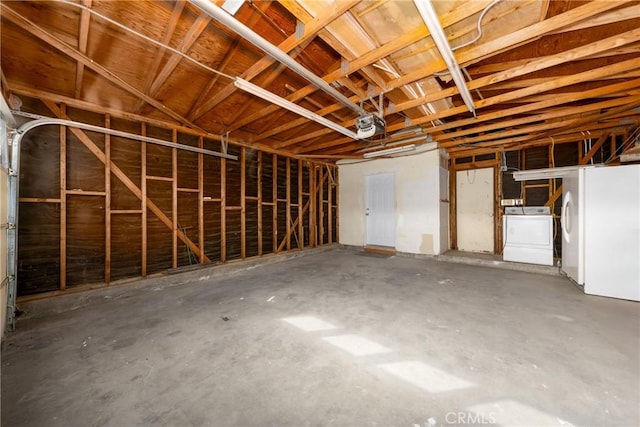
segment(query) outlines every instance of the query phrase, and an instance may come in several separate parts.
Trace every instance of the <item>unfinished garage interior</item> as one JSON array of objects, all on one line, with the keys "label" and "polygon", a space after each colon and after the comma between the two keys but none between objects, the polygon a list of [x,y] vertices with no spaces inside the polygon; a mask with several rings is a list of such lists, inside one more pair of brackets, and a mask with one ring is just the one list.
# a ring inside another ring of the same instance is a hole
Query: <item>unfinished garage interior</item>
[{"label": "unfinished garage interior", "polygon": [[51,1],[1,1],[0,244],[2,359],[1,408],[2,426],[422,426],[475,425],[518,426],[639,426],[640,416],[640,1],[602,0],[253,0],[59,0]]}]

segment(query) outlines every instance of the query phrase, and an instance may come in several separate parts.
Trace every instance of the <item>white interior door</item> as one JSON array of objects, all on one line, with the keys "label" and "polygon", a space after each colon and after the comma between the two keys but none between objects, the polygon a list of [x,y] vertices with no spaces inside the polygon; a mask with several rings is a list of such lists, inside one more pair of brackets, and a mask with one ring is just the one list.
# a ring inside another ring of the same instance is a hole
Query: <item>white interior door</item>
[{"label": "white interior door", "polygon": [[457,235],[457,249],[462,251],[494,253],[494,172],[492,168],[456,171],[456,213]]},{"label": "white interior door", "polygon": [[395,230],[396,226],[395,209],[395,180],[393,174],[377,174],[365,176],[366,193],[365,208],[366,230],[366,237],[365,241],[366,245],[370,245],[391,247],[395,247]]}]

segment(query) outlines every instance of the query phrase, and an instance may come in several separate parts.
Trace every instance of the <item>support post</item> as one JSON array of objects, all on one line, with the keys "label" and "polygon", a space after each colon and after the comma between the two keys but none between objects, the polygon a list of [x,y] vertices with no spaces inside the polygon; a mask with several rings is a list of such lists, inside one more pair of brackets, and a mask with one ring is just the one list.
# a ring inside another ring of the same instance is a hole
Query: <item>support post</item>
[{"label": "support post", "polygon": [[[111,171],[111,137],[109,134],[105,134],[104,138],[105,148],[105,228],[105,267],[104,271],[105,283],[109,284],[111,280],[111,187],[110,183]],[[110,117],[107,113],[105,116],[105,128],[109,129],[111,124]]]},{"label": "support post", "polygon": [[[59,289],[65,291],[66,287],[66,220],[67,201],[66,190],[66,151],[67,151],[66,136],[67,126],[60,126],[60,209],[60,280]],[[62,114],[66,114],[66,108],[63,103],[60,107]]]}]

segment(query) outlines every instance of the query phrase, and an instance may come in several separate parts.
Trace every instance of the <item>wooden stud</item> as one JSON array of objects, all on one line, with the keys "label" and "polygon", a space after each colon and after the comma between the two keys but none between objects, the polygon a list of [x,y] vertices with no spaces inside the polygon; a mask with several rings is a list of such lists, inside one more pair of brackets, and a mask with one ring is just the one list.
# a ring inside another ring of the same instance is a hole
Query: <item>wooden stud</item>
[{"label": "wooden stud", "polygon": [[339,198],[340,200],[339,193],[340,184],[339,177],[339,168],[335,166],[335,172],[334,177],[336,189],[335,206],[335,223],[334,223],[336,238],[336,243],[339,243],[340,239],[340,229],[339,208],[340,204],[339,203]]},{"label": "wooden stud", "polygon": [[273,208],[272,217],[273,234],[272,239],[274,251],[276,253],[278,253],[278,242],[277,211],[278,213],[277,204],[277,187],[278,183],[277,174],[278,156],[273,154],[272,159],[272,180],[273,184],[272,193]]},{"label": "wooden stud", "polygon": [[[111,185],[110,181],[111,177],[111,137],[108,133],[104,135],[105,153],[105,186],[105,267],[104,271],[105,283],[109,284],[111,281]],[[105,127],[110,130],[111,122],[110,116],[106,114],[105,117]]]},{"label": "wooden stud", "polygon": [[61,199],[59,198],[36,198],[20,197],[18,202],[24,203],[22,202],[29,203],[61,203]]},{"label": "wooden stud", "polygon": [[[178,194],[177,190],[178,186],[178,182],[177,159],[178,153],[176,148],[172,148],[172,225],[172,267],[177,269],[178,263],[178,238],[177,234],[178,230]],[[172,130],[172,141],[177,144],[177,130]]]},{"label": "wooden stud", "polygon": [[159,181],[172,182],[174,181],[173,177],[155,176],[150,175],[145,177],[147,178],[145,179],[150,180]]},{"label": "wooden stud", "polygon": [[304,237],[303,216],[304,214],[302,206],[303,202],[303,164],[302,160],[297,160],[298,188],[298,196],[297,194],[298,202],[297,204],[298,208],[298,216],[297,214],[298,222],[298,248],[303,250],[304,246]]},{"label": "wooden stud", "polygon": [[494,253],[499,255],[502,251],[502,211],[500,201],[502,198],[502,174],[500,169],[498,153],[496,153],[496,163],[493,168],[494,174],[494,187],[493,191],[494,213]]},{"label": "wooden stud", "polygon": [[[66,179],[66,156],[67,148],[66,139],[67,128],[64,126],[60,126],[60,200],[60,282],[60,290],[66,290],[66,233],[67,223],[66,218],[67,214]],[[66,114],[66,108],[64,104],[61,104],[60,108],[61,114]]]},{"label": "wooden stud", "polygon": [[263,256],[263,226],[262,215],[263,211],[262,180],[262,152],[258,150],[258,156],[257,160],[258,164],[257,169],[257,181],[258,179],[257,187],[257,201],[258,205],[257,208],[258,222],[257,226],[258,252],[258,256]]},{"label": "wooden stud", "polygon": [[290,159],[288,156],[286,159],[286,239],[286,250],[289,251],[291,250],[291,189],[291,168]]},{"label": "wooden stud", "polygon": [[241,191],[240,199],[241,207],[240,205],[241,217],[241,244],[240,253],[241,259],[246,259],[246,163],[246,151],[245,147],[241,147],[240,164],[241,162],[241,174],[240,193]]},{"label": "wooden stud", "polygon": [[221,199],[220,206],[221,210],[220,215],[220,234],[221,256],[221,262],[226,262],[226,158],[220,158],[220,189]]},{"label": "wooden stud", "polygon": [[[293,223],[290,232],[291,233],[295,232],[296,228],[302,223],[301,217],[298,217]],[[277,250],[279,252],[283,250],[286,244],[287,238],[286,240],[286,236],[280,243]],[[302,209],[303,215],[308,210],[310,205],[309,199]]]},{"label": "wooden stud", "polygon": [[456,199],[457,195],[456,188],[456,174],[457,170],[455,166],[455,159],[451,159],[449,162],[449,202],[450,206],[449,215],[450,228],[449,232],[450,236],[450,245],[452,250],[457,249],[457,206]]},{"label": "wooden stud", "polygon": [[[198,153],[198,244],[202,253],[205,253],[204,224],[204,153]],[[203,150],[204,147],[204,139],[201,135],[198,139],[198,147]],[[200,263],[204,263],[203,257],[199,257]]]},{"label": "wooden stud", "polygon": [[319,187],[318,192],[318,203],[317,207],[319,208],[319,222],[318,226],[319,232],[318,240],[320,246],[324,245],[324,237],[325,233],[324,224],[324,183],[326,176],[324,172],[323,168],[318,168],[317,172],[319,173],[320,179]]},{"label": "wooden stud", "polygon": [[67,190],[66,193],[68,195],[92,196],[106,196],[106,192],[102,191],[96,191],[76,190]]},{"label": "wooden stud", "polygon": [[[147,244],[148,236],[147,200],[147,149],[146,142],[142,141],[141,144],[141,201],[142,219],[141,242],[142,246],[141,255],[141,276],[146,278],[147,272],[147,250],[148,252]],[[141,135],[146,137],[146,124],[141,122]]]},{"label": "wooden stud", "polygon": [[123,214],[142,214],[142,210],[119,210],[111,209],[110,213],[112,214],[110,215]]},{"label": "wooden stud", "polygon": [[[106,162],[104,152],[90,139],[84,131],[70,126],[70,130],[102,163]],[[111,162],[111,168],[112,174],[122,182],[137,198],[142,199],[142,194],[141,190],[115,163]],[[171,230],[172,226],[171,219],[151,200],[147,196],[146,202],[149,209],[163,224]],[[201,252],[199,247],[186,236],[182,231],[178,231],[178,236],[184,243],[188,245],[196,256],[200,256],[204,257],[205,261],[209,261],[205,254]],[[55,103],[46,100],[42,100],[45,105],[59,118],[66,119],[70,119],[67,115],[62,113]]]},{"label": "wooden stud", "polygon": [[330,166],[326,165],[327,173],[330,179],[328,182],[328,193],[327,197],[328,213],[328,242],[329,244],[333,243],[333,220],[332,216],[333,210],[333,192],[332,188],[333,184],[332,172]]},{"label": "wooden stud", "polygon": [[310,190],[309,198],[310,202],[309,219],[309,243],[311,247],[315,247],[317,244],[316,217],[317,216],[316,201],[316,188],[315,165],[312,161],[308,163],[309,175],[309,192]]}]

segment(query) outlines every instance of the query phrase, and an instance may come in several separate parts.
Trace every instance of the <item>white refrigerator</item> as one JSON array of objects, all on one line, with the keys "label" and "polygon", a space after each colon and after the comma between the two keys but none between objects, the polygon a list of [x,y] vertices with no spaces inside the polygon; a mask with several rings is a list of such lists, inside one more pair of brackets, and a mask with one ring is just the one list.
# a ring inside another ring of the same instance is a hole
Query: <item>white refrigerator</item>
[{"label": "white refrigerator", "polygon": [[573,170],[563,177],[563,200],[561,216],[562,244],[562,270],[588,294],[631,300],[640,301],[640,164],[608,167],[583,167]]}]

